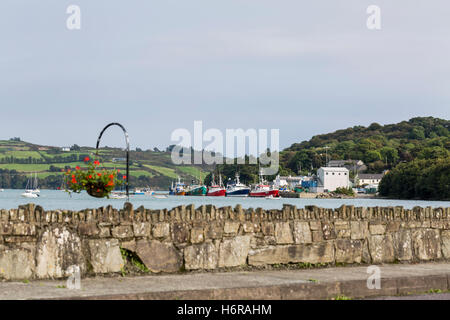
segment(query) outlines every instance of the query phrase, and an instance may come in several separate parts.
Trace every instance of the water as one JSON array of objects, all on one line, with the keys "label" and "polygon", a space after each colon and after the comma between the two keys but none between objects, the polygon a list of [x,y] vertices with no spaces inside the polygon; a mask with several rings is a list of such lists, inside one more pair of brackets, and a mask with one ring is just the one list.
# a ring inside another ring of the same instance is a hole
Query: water
[{"label": "water", "polygon": [[[170,209],[177,206],[193,204],[197,207],[206,204],[212,204],[217,207],[230,206],[241,204],[243,208],[248,208],[281,209],[284,204],[296,205],[298,209],[308,205],[315,205],[319,207],[330,208],[337,208],[344,204],[364,207],[387,206],[402,206],[409,209],[415,206],[450,207],[450,201],[397,200],[375,199],[310,199],[286,198],[271,200],[263,198],[207,197],[183,196],[169,196],[165,199],[159,199],[148,196],[140,195],[130,196],[130,201],[133,205],[136,208],[142,205],[146,208],[151,209]],[[85,193],[68,195],[65,191],[49,190],[41,190],[40,197],[35,199],[24,198],[20,196],[24,190],[6,190],[0,193],[0,209],[11,209],[27,203],[34,203],[41,206],[46,210],[66,209],[69,210],[79,210],[89,208],[96,208],[109,205],[119,209],[123,207],[125,200],[113,199],[99,199],[91,197]]]}]

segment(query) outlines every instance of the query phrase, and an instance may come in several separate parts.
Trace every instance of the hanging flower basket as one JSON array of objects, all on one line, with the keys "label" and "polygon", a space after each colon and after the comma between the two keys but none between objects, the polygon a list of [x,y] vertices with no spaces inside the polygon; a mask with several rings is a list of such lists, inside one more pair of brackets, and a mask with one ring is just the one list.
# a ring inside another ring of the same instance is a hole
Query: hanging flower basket
[{"label": "hanging flower basket", "polygon": [[84,190],[90,195],[97,198],[109,198],[110,193],[118,186],[122,185],[126,176],[122,176],[122,180],[118,177],[120,170],[112,170],[100,169],[100,162],[96,160],[92,161],[88,156],[83,161],[89,166],[86,168],[80,168],[78,165],[74,171],[69,169],[65,173],[66,191],[70,193],[72,192],[79,193]]}]

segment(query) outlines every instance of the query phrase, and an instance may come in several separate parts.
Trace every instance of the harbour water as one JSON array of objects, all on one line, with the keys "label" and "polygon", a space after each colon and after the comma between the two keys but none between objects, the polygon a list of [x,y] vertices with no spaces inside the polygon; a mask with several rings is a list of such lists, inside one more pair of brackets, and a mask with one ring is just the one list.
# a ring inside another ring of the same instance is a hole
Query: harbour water
[{"label": "harbour water", "polygon": [[[243,208],[281,209],[284,204],[296,205],[298,209],[308,205],[315,205],[319,207],[330,208],[337,208],[344,204],[349,205],[368,207],[383,206],[402,206],[408,209],[418,206],[425,207],[429,206],[434,207],[450,207],[450,201],[395,200],[358,198],[354,199],[308,199],[300,198],[290,199],[286,198],[276,199],[254,198],[219,197],[191,196],[172,196],[162,199],[141,195],[132,195],[129,200],[135,208],[142,206],[149,209],[162,209],[166,208],[170,209],[177,206],[193,204],[197,207],[206,204],[211,204],[217,207],[242,205]],[[59,209],[78,210],[89,208],[96,208],[104,206],[111,205],[116,208],[122,208],[126,200],[122,199],[99,199],[91,197],[87,193],[75,194],[69,194],[63,191],[51,190],[41,190],[40,197],[35,199],[31,199],[20,197],[24,190],[4,190],[4,192],[0,192],[0,209],[11,209],[27,203],[34,203],[41,206],[46,210],[55,210]]]}]

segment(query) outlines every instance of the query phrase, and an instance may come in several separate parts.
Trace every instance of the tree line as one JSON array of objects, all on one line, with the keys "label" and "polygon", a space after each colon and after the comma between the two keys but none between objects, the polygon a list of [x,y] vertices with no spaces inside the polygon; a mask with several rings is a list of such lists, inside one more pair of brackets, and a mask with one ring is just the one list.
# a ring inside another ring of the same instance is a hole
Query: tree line
[{"label": "tree line", "polygon": [[385,175],[381,181],[379,187],[379,192],[381,196],[393,198],[404,199],[444,200],[450,200],[450,158],[429,159],[419,159],[406,163],[401,163]]}]

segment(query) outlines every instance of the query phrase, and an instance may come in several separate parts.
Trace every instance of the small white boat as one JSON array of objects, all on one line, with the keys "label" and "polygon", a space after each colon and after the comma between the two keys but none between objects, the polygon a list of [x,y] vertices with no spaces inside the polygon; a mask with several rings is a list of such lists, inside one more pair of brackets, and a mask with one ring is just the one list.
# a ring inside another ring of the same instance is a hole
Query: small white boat
[{"label": "small white boat", "polygon": [[0,189],[0,192],[4,192],[4,189]]},{"label": "small white boat", "polygon": [[125,193],[123,192],[119,192],[115,191],[117,192],[111,192],[111,194],[109,198],[112,199],[126,199],[127,197]]},{"label": "small white boat", "polygon": [[154,191],[147,187],[148,188],[136,188],[134,191],[134,195],[143,195],[150,196],[154,194]]},{"label": "small white boat", "polygon": [[268,196],[266,196],[265,199],[272,200],[278,200],[282,198],[280,197],[275,197],[272,195]]},{"label": "small white boat", "polygon": [[126,195],[116,194],[111,194],[110,199],[126,199],[127,197]]},{"label": "small white boat", "polygon": [[29,198],[37,198],[40,196],[37,194],[32,192],[28,192],[28,191],[26,192],[21,194],[22,197]]},{"label": "small white boat", "polygon": [[153,197],[157,199],[165,199],[169,197],[166,195],[161,195],[153,194]]}]

